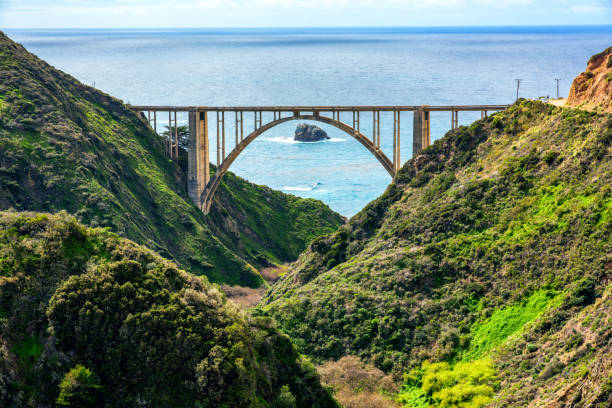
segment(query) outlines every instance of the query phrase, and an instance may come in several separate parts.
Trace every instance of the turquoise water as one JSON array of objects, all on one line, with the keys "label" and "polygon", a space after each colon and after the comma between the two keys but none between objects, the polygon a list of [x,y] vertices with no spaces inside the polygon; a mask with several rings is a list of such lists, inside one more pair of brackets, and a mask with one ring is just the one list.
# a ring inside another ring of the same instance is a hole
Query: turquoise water
[{"label": "turquoise water", "polygon": [[[601,27],[514,27],[436,28],[160,30],[7,30],[7,34],[46,61],[80,80],[133,104],[166,105],[347,105],[496,104],[511,103],[515,97],[515,78],[522,78],[521,97],[555,96],[554,78],[561,78],[560,93],[567,96],[572,79],[585,68],[588,57],[612,45],[612,26]],[[272,129],[250,145],[233,164],[231,170],[248,180],[301,196],[321,199],[343,215],[351,216],[384,191],[390,181],[389,175],[369,152],[349,136],[334,128],[321,124],[332,140],[316,143],[293,143],[292,138],[297,122],[289,122]],[[402,118],[402,160],[410,159],[412,118],[408,112]],[[440,138],[450,127],[450,113],[433,113],[432,118],[432,139]],[[382,148],[391,158],[392,140],[392,117],[390,113],[381,117]],[[233,114],[226,117],[229,149],[234,138]],[[480,117],[479,113],[460,113],[460,124],[467,124]],[[361,124],[365,135],[371,134],[371,118],[365,117]],[[216,160],[214,133],[211,128],[211,162]],[[252,129],[252,118],[247,114],[244,129]]]}]

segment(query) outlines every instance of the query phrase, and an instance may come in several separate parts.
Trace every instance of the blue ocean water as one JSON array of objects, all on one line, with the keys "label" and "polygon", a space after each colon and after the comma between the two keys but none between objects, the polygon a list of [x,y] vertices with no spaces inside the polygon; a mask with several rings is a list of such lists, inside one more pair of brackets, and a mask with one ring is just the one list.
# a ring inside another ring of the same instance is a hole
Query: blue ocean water
[{"label": "blue ocean water", "polygon": [[[283,29],[69,30],[7,30],[7,34],[37,55],[80,80],[133,104],[158,105],[399,105],[486,104],[511,103],[515,97],[515,78],[522,78],[521,97],[555,96],[555,78],[561,78],[560,93],[566,97],[573,78],[584,69],[589,56],[612,45],[612,26],[570,27],[475,27]],[[317,143],[293,143],[292,138],[297,123],[289,122],[272,129],[253,142],[233,164],[231,170],[248,180],[301,196],[321,199],[341,214],[351,216],[384,191],[391,178],[373,156],[351,137],[334,128],[319,124],[331,136],[331,140]],[[412,118],[408,112],[402,118],[402,160],[410,159]],[[450,113],[433,113],[432,118],[432,139],[440,138],[450,127]],[[381,118],[382,148],[391,158],[392,140],[392,118],[390,114]],[[233,115],[226,116],[228,149],[233,147]],[[479,113],[460,113],[460,124],[467,124],[479,118]],[[371,119],[363,118],[361,123],[364,134],[371,134]],[[211,161],[216,162],[214,133],[211,127]],[[246,130],[254,126],[248,114],[245,119]]]}]

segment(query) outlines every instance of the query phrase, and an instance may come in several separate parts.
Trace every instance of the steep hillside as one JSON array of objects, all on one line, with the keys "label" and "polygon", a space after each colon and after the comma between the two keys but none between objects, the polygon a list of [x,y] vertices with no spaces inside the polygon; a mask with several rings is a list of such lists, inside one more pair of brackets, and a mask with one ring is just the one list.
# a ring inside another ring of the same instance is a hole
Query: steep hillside
[{"label": "steep hillside", "polygon": [[[138,115],[126,109],[120,101],[82,84],[71,77],[51,67],[0,33],[0,209],[30,210],[51,212],[66,210],[88,225],[109,227],[114,231],[149,247],[178,263],[188,271],[208,276],[213,281],[246,286],[259,286],[261,279],[252,265],[261,266],[273,262],[293,260],[312,238],[334,230],[342,222],[340,217],[319,201],[300,199],[253,185],[230,175],[219,190],[216,208],[223,212],[206,218],[191,203],[185,191],[185,176],[179,167],[164,156],[162,141]],[[243,223],[239,214],[251,214],[251,223]],[[310,226],[307,233],[300,235],[305,224]]]},{"label": "steep hillside", "polygon": [[0,212],[0,407],[40,407],[57,406],[86,407],[239,407],[336,407],[335,402],[321,386],[312,366],[302,360],[288,338],[277,331],[270,319],[246,317],[204,278],[188,274],[149,250],[103,229],[87,229],[65,213],[54,215],[32,213]]},{"label": "steep hillside", "polygon": [[274,190],[266,186],[256,185],[228,172],[224,176],[215,196],[210,215],[205,220],[213,232],[223,243],[235,253],[257,266],[267,266],[271,262],[290,262],[296,260],[313,239],[336,231],[344,222],[343,218],[318,200],[301,198]]},{"label": "steep hillside", "polygon": [[591,57],[587,65],[587,70],[576,77],[573,81],[567,101],[567,105],[590,109],[600,109],[605,112],[612,113],[612,46],[602,52]]},{"label": "steep hillside", "polygon": [[493,406],[595,406],[612,402],[612,317],[610,313],[612,284],[612,116],[578,110],[558,108],[537,102],[520,101],[506,111],[451,132],[407,163],[387,191],[332,235],[314,241],[286,276],[267,293],[260,312],[273,316],[303,351],[319,360],[335,359],[348,354],[357,355],[394,374],[409,372],[401,399],[410,407],[480,407],[493,400]]}]

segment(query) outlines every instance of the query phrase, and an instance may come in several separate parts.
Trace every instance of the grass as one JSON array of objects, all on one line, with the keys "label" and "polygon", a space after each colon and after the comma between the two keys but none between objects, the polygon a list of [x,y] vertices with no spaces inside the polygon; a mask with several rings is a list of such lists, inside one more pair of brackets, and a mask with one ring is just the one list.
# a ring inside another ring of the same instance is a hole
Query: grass
[{"label": "grass", "polygon": [[463,361],[467,361],[479,358],[514,335],[520,332],[526,324],[533,321],[555,302],[555,298],[549,291],[541,290],[533,293],[525,301],[510,305],[496,311],[488,318],[485,321],[476,323],[472,326],[470,333],[472,338],[469,348],[464,352],[462,357]]},{"label": "grass", "polygon": [[29,367],[39,358],[42,353],[43,347],[37,337],[31,336],[25,336],[22,341],[15,344],[11,349],[11,350],[19,359],[23,364]]}]

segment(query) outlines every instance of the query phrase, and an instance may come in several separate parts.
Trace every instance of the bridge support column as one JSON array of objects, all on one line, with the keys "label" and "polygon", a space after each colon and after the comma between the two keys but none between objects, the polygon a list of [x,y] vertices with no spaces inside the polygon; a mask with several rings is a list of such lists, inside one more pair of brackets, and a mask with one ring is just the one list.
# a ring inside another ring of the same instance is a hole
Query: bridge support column
[{"label": "bridge support column", "polygon": [[394,168],[394,172],[396,175],[401,167],[401,155],[400,130],[401,124],[400,120],[401,116],[400,115],[400,111],[394,111],[394,134],[393,149],[394,153],[393,160]]},{"label": "bridge support column", "polygon": [[430,112],[426,110],[426,106],[420,106],[414,111],[413,130],[413,156],[417,155],[424,149],[430,145]]},{"label": "bridge support column", "polygon": [[207,112],[200,112],[193,110],[189,112],[189,130],[188,173],[188,192],[190,197],[199,208],[202,205],[201,198],[203,192],[210,178],[209,149],[208,131]]}]

